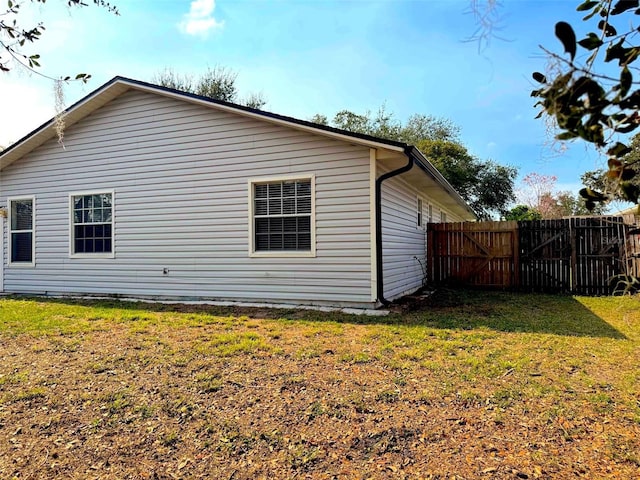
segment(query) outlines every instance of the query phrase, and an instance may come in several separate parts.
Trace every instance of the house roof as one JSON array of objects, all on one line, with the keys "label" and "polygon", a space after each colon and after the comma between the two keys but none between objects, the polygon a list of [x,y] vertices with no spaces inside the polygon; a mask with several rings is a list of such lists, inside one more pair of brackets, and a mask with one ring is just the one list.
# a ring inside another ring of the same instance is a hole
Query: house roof
[{"label": "house roof", "polygon": [[621,210],[616,213],[616,215],[640,215],[640,205],[635,205],[628,208]]},{"label": "house roof", "polygon": [[[403,154],[410,158],[441,187],[451,196],[457,206],[475,218],[475,215],[469,206],[442,175],[417,148],[405,143],[348,131],[253,108],[181,91],[128,78],[116,76],[63,111],[66,128],[76,123],[117,97],[130,90],[136,90],[158,94],[258,119],[346,141],[364,146]],[[56,136],[55,121],[54,117],[23,137],[0,153],[0,170],[5,168],[47,141]]]}]

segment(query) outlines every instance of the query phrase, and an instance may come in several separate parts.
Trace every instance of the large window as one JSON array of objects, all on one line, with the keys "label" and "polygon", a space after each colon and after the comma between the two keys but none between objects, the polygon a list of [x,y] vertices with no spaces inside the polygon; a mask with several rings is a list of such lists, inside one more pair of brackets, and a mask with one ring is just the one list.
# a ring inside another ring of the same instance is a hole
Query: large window
[{"label": "large window", "polygon": [[113,252],[113,192],[100,192],[98,193],[74,194],[70,195],[70,203],[72,223],[71,228],[71,255],[101,255],[112,256]]},{"label": "large window", "polygon": [[253,215],[252,222],[252,253],[314,254],[313,195],[313,178],[290,179],[250,182]]},{"label": "large window", "polygon": [[9,199],[9,248],[10,264],[34,265],[34,207],[35,201],[33,197],[28,198],[17,198]]}]

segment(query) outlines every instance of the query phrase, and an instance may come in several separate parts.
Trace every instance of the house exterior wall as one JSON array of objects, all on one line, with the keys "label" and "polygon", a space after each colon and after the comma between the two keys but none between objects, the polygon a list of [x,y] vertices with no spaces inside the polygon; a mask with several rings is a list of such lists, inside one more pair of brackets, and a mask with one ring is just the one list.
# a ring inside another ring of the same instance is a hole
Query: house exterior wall
[{"label": "house exterior wall", "polygon": [[[0,172],[0,205],[7,206],[7,197],[35,195],[35,267],[8,265],[7,231],[4,227],[4,290],[8,292],[63,294],[101,294],[305,303],[312,304],[371,305],[370,169],[370,149],[177,100],[138,91],[129,91],[66,130],[63,148],[52,139]],[[250,257],[249,252],[249,179],[313,174],[315,181],[316,257]],[[114,191],[114,258],[70,258],[70,194],[89,191]]]},{"label": "house exterior wall", "polygon": [[[386,300],[392,300],[417,290],[423,286],[425,273],[427,256],[426,224],[428,220],[428,205],[432,204],[433,222],[441,222],[442,211],[447,215],[447,221],[457,221],[458,217],[405,180],[402,175],[390,178],[382,183],[382,240],[384,293]],[[418,201],[419,196],[423,200],[422,211],[423,224],[420,228],[417,223]]]}]

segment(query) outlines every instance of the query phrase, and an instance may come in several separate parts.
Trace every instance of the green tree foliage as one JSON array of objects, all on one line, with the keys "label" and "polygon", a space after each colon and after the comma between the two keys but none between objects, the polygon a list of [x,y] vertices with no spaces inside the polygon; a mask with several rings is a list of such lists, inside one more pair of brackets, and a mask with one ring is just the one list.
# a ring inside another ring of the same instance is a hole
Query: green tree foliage
[{"label": "green tree foliage", "polygon": [[529,207],[525,205],[517,205],[505,213],[503,217],[504,220],[517,221],[538,220],[542,220],[542,215],[536,210]]},{"label": "green tree foliage", "polygon": [[[627,200],[622,191],[616,188],[618,183],[616,174],[611,174],[609,170],[601,169],[585,172],[581,177],[583,184],[592,190],[602,192],[612,197],[613,200]],[[635,172],[633,177],[628,181],[640,187],[640,134],[636,134],[633,138],[629,145],[630,151],[620,159],[626,164]]]},{"label": "green tree foliage", "polygon": [[[531,93],[539,100],[536,105],[540,107],[540,115],[545,114],[553,118],[561,131],[556,137],[560,140],[582,139],[605,151],[608,156],[607,182],[611,182],[619,197],[634,203],[640,202],[640,187],[638,183],[638,158],[627,157],[631,149],[624,141],[626,135],[636,130],[640,124],[640,84],[633,77],[637,73],[640,50],[638,43],[638,23],[640,8],[638,0],[586,0],[577,7],[589,32],[580,39],[568,22],[557,22],[554,32],[564,48],[564,54],[558,54],[545,50],[556,63],[553,73],[548,76],[536,71],[532,78],[541,85]],[[599,202],[607,202],[612,196],[587,186],[579,194],[587,200],[587,206],[592,208]]]},{"label": "green tree foliage", "polygon": [[[25,3],[15,0],[8,0],[6,9],[0,13],[0,72],[10,72],[14,66],[18,65],[33,71],[40,66],[40,55],[36,53],[25,53],[26,46],[39,40],[45,30],[45,23],[41,21],[35,24],[30,23],[26,25],[22,22],[21,7]],[[117,7],[104,0],[93,0],[92,4],[105,9],[112,14],[119,15]],[[66,0],[67,7],[85,7],[89,5],[85,0]],[[75,79],[85,82],[90,78],[90,74],[80,73],[75,75]],[[32,3],[46,4],[46,0],[31,0]],[[66,81],[71,80],[72,76],[67,76],[60,79],[52,79]]]},{"label": "green tree foliage", "polygon": [[432,163],[469,204],[480,219],[487,219],[506,213],[508,205],[514,200],[514,185],[517,169],[513,167],[500,165],[490,160],[483,161],[471,154],[459,139],[460,129],[449,120],[426,115],[414,114],[404,123],[398,120],[382,106],[376,113],[357,114],[347,110],[339,111],[330,123],[325,115],[316,115],[310,120],[325,125],[329,124],[340,129],[398,141],[413,145],[420,149]]},{"label": "green tree foliage", "polygon": [[172,68],[166,68],[152,77],[152,82],[162,86],[215,99],[232,103],[241,104],[253,108],[260,109],[267,103],[262,94],[256,93],[252,93],[247,97],[243,99],[239,97],[236,82],[238,74],[232,70],[225,67],[216,66],[207,70],[199,77],[195,79],[192,75],[176,73]]},{"label": "green tree foliage", "polygon": [[415,146],[420,149],[431,162],[468,203],[480,219],[487,220],[496,215],[500,216],[505,213],[508,205],[515,199],[514,190],[514,183],[517,172],[516,168],[509,166],[504,166],[490,160],[482,161],[470,153],[464,145],[452,140],[423,139],[415,142]]}]

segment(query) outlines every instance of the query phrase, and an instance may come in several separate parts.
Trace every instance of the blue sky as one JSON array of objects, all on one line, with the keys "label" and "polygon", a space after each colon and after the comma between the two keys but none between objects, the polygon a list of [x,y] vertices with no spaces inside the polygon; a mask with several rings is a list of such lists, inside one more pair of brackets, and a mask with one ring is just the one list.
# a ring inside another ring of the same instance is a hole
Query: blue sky
[{"label": "blue sky", "polygon": [[[72,84],[64,88],[67,105],[74,102],[117,75],[148,81],[164,67],[195,75],[217,64],[237,71],[240,93],[262,92],[268,101],[264,109],[306,120],[317,112],[332,117],[338,110],[375,111],[383,104],[402,121],[415,112],[444,117],[461,127],[461,139],[475,156],[519,167],[520,177],[532,172],[558,176],[558,188],[575,192],[580,188],[579,175],[585,171],[601,166],[604,160],[578,142],[562,153],[551,147],[552,140],[543,121],[534,119],[531,72],[545,69],[545,62],[539,44],[559,51],[560,47],[553,34],[555,22],[561,20],[578,23],[581,16],[574,10],[579,1],[561,0],[505,0],[499,10],[498,35],[481,51],[477,41],[464,41],[474,34],[478,25],[469,11],[471,0],[376,1],[300,0],[182,0],[114,0],[122,15],[115,16],[97,7],[67,9],[60,0],[50,0],[43,6],[25,5],[22,19],[44,20],[47,30],[31,51],[42,54],[42,72],[52,77],[88,71],[93,77],[87,85]],[[0,101],[5,114],[0,117],[0,146],[7,146],[50,118],[54,112],[53,86],[49,80],[14,69],[11,74],[0,74]]]}]

